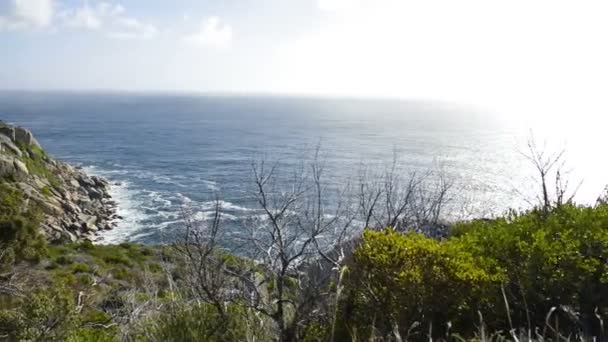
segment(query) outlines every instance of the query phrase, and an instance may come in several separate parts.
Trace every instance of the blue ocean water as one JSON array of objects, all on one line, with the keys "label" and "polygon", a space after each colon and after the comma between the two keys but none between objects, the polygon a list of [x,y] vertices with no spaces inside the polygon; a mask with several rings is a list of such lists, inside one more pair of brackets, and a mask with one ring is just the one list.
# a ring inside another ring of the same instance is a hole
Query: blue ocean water
[{"label": "blue ocean water", "polygon": [[146,94],[63,93],[0,92],[0,119],[30,128],[46,150],[57,158],[85,167],[89,172],[107,177],[114,183],[112,192],[119,205],[119,214],[124,217],[117,228],[103,236],[106,242],[133,241],[148,243],[159,242],[180,226],[180,209],[186,204],[195,205],[202,214],[212,209],[211,200],[220,192],[229,218],[245,215],[252,207],[247,193],[251,182],[251,161],[262,156],[272,160],[279,158],[286,167],[299,161],[319,144],[328,167],[329,181],[339,185],[363,164],[379,167],[390,162],[395,154],[406,170],[444,169],[456,183],[453,198],[460,212],[454,215],[474,216],[498,214],[510,207],[526,207],[531,195],[530,168],[518,153],[530,128],[475,110],[431,103],[402,101],[252,96],[213,96]]}]

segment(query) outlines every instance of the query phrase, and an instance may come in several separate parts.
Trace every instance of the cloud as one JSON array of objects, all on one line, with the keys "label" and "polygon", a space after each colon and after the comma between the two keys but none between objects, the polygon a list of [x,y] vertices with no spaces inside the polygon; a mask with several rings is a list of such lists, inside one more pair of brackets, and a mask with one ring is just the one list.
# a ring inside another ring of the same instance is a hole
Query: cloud
[{"label": "cloud", "polygon": [[100,30],[104,32],[107,37],[121,39],[149,39],[154,37],[158,33],[158,29],[154,25],[142,22],[143,21],[127,15],[125,8],[119,4],[100,2],[93,6],[86,3],[81,7],[63,11],[58,15],[61,19],[65,26],[74,29]]},{"label": "cloud", "polygon": [[528,1],[446,0],[413,1],[393,0],[368,0],[321,31],[304,34],[285,43],[273,58],[272,66],[278,69],[274,87],[292,92],[356,95],[392,96],[426,99],[439,99],[450,102],[471,104],[504,113],[506,117],[515,114],[525,117],[537,116],[541,113],[560,118],[573,114],[590,113],[601,115],[608,113],[605,96],[608,91],[608,46],[597,43],[608,39],[608,22],[604,19],[608,9],[608,1],[584,0],[578,2],[547,0]]},{"label": "cloud", "polygon": [[211,17],[202,21],[197,32],[182,37],[184,42],[195,45],[199,45],[217,48],[227,48],[231,46],[233,37],[232,27],[224,23],[217,17]]},{"label": "cloud", "polygon": [[0,4],[0,30],[4,29],[11,30],[37,28],[42,28],[50,26],[52,22],[54,11],[54,5],[53,0],[9,0],[4,4]]},{"label": "cloud", "polygon": [[157,35],[158,29],[154,25],[143,23],[136,19],[127,17],[122,17],[117,20],[117,30],[108,33],[109,37],[120,39],[135,39],[139,38],[144,39],[148,39],[152,38]]},{"label": "cloud", "polygon": [[120,17],[125,11],[124,7],[118,4],[112,4],[101,2],[94,6],[90,6],[86,2],[82,7],[73,9],[68,9],[60,13],[59,16],[67,27],[74,28],[81,28],[94,30],[99,29],[106,23]]},{"label": "cloud", "polygon": [[349,9],[354,7],[358,1],[356,0],[317,0],[317,6],[320,10],[325,11],[337,11]]}]

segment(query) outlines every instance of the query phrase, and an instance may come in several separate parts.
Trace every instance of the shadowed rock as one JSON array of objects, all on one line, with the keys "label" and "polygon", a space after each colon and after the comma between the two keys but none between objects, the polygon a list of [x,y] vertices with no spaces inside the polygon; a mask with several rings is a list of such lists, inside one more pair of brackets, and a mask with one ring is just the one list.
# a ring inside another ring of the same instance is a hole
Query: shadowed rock
[{"label": "shadowed rock", "polygon": [[[49,240],[56,241],[69,241],[96,240],[97,231],[101,229],[111,229],[113,225],[106,223],[112,220],[116,212],[114,202],[106,200],[109,196],[109,184],[105,179],[98,177],[89,177],[79,168],[75,168],[65,163],[53,159],[36,149],[42,149],[40,145],[31,132],[26,129],[9,125],[0,121],[0,181],[11,187],[19,190],[29,205],[37,205],[45,215],[41,228]],[[34,164],[33,168],[27,167]]]}]

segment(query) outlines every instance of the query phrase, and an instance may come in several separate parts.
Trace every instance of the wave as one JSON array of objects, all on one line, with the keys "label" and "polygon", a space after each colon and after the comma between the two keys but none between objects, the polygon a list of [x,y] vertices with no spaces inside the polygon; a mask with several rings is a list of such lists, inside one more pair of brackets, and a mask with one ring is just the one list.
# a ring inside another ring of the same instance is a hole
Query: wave
[{"label": "wave", "polygon": [[[168,184],[172,190],[181,183],[175,182],[175,178],[183,181],[188,178],[183,175],[172,177],[161,175],[156,175],[152,172],[129,169],[104,169],[95,165],[87,165],[82,167],[86,173],[106,178],[111,184],[109,192],[113,199],[117,204],[116,213],[119,217],[111,222],[115,224],[115,229],[100,232],[100,244],[114,244],[123,242],[148,240],[155,241],[151,236],[158,235],[161,240],[165,230],[168,235],[174,232],[172,228],[179,229],[179,225],[183,224],[183,208],[190,207],[196,220],[207,221],[213,219],[216,201],[212,200],[195,200],[187,194],[181,192],[169,190]],[[222,219],[226,221],[235,221],[247,216],[255,214],[256,209],[248,208],[223,199],[220,203],[222,210]],[[193,179],[193,183],[202,185],[211,190],[219,190],[220,186],[216,182],[207,180]],[[166,187],[161,187],[157,185],[162,183]]]},{"label": "wave", "polygon": [[101,233],[102,239],[100,242],[103,244],[110,244],[119,243],[132,240],[132,233],[138,231],[144,227],[142,223],[147,219],[147,214],[142,209],[142,202],[137,200],[139,191],[132,188],[128,181],[124,181],[118,185],[115,185],[110,188],[110,194],[117,203],[117,215],[120,217],[112,222],[116,224],[114,229],[107,231]]},{"label": "wave", "polygon": [[[256,211],[257,209],[248,208],[240,206],[228,201],[220,200],[219,204],[222,211],[230,211],[245,212]],[[216,205],[219,201],[207,201],[191,206],[204,210],[208,210],[215,209]]]}]

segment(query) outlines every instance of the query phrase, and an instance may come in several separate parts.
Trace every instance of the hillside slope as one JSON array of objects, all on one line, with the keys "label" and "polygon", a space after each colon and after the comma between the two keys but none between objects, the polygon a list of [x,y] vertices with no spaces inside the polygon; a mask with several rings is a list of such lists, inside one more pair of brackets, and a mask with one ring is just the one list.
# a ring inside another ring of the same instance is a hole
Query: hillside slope
[{"label": "hillside slope", "polygon": [[[0,121],[0,183],[1,189],[0,196],[5,204],[4,210],[21,211],[34,208],[42,213],[41,229],[48,241],[93,241],[98,239],[97,233],[101,230],[113,228],[112,221],[115,217],[115,203],[110,199],[108,182],[102,178],[89,176],[83,171],[68,164],[51,158],[44,150],[29,130],[11,125]],[[11,209],[7,202],[19,207]]]}]

